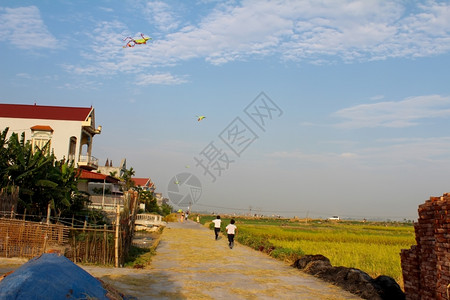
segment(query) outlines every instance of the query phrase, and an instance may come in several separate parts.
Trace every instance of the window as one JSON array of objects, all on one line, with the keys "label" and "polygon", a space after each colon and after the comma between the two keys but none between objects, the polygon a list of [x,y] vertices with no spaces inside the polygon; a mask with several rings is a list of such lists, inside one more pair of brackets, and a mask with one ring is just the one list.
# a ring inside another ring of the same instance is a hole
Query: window
[{"label": "window", "polygon": [[77,138],[74,136],[73,135],[70,139],[69,146],[68,161],[73,161],[75,160],[75,156],[76,148]]},{"label": "window", "polygon": [[32,151],[34,152],[38,150],[42,150],[47,146],[46,150],[48,154],[50,153],[53,130],[50,126],[37,125],[32,127],[31,126],[32,136]]},{"label": "window", "polygon": [[48,144],[47,152],[49,153],[50,151],[49,152],[51,145],[51,140],[46,138],[33,138],[33,152],[34,152],[39,149],[41,150]]}]

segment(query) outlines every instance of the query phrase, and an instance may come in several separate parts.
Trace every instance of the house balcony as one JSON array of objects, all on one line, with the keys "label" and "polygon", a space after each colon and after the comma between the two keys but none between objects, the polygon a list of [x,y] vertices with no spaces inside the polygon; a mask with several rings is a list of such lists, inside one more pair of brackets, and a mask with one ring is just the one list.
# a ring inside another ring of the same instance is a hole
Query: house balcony
[{"label": "house balcony", "polygon": [[102,126],[99,126],[96,128],[93,127],[93,124],[90,117],[87,121],[83,121],[82,123],[82,127],[85,131],[90,133],[92,136],[96,134],[100,134],[102,130]]},{"label": "house balcony", "polygon": [[117,209],[117,205],[120,205],[121,210],[123,210],[124,204],[124,198],[123,196],[111,195],[92,195],[89,197],[90,201],[88,207],[93,208],[99,209],[107,211],[114,211]]},{"label": "house balcony", "polygon": [[94,170],[98,169],[98,159],[92,156],[80,155],[78,162],[78,167],[89,170]]}]

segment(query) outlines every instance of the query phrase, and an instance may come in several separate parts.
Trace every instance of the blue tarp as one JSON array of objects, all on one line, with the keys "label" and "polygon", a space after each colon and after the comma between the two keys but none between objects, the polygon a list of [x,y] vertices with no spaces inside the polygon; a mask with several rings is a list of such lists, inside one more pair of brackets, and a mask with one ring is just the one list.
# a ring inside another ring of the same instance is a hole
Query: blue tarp
[{"label": "blue tarp", "polygon": [[24,300],[41,299],[108,299],[106,296],[107,291],[102,287],[102,283],[97,279],[65,257],[54,254],[44,254],[32,259],[9,275],[4,278],[0,283],[0,299],[10,300],[11,299]]}]

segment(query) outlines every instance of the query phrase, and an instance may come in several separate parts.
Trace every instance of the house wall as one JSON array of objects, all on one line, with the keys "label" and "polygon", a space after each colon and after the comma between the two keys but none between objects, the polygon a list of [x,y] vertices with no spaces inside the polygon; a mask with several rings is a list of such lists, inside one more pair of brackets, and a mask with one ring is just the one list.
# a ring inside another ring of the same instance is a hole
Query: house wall
[{"label": "house wall", "polygon": [[76,121],[55,120],[41,119],[31,119],[9,118],[0,118],[0,130],[2,131],[7,127],[9,127],[8,138],[14,132],[18,133],[19,137],[24,131],[26,140],[31,140],[32,134],[31,127],[38,125],[45,125],[49,126],[54,130],[52,136],[51,147],[57,159],[68,158],[70,139],[71,136],[75,136],[77,140],[75,156],[75,165],[78,161],[80,150],[80,145],[82,133],[82,121]]},{"label": "house wall", "polygon": [[98,169],[97,169],[100,173],[105,175],[109,175],[114,172],[116,172],[115,178],[116,177],[122,177],[125,171],[125,170],[119,167],[100,166],[99,166],[98,165]]}]

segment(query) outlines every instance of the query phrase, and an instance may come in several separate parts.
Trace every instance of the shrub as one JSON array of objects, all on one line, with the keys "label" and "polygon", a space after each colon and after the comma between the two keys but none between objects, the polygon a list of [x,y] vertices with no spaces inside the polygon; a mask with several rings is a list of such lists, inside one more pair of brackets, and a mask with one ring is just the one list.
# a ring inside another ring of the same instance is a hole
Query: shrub
[{"label": "shrub", "polygon": [[284,248],[278,247],[280,248],[276,248],[271,252],[271,256],[277,259],[282,260],[291,264],[304,255],[303,251],[299,249],[297,250],[288,248]]},{"label": "shrub", "polygon": [[168,222],[177,222],[177,215],[176,213],[172,213],[168,215],[163,218],[163,221]]}]

